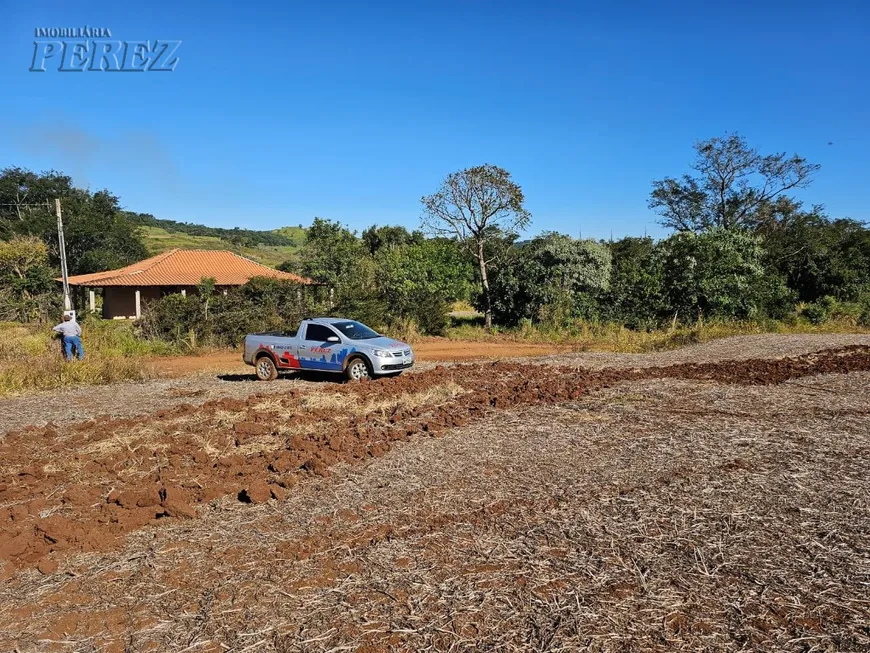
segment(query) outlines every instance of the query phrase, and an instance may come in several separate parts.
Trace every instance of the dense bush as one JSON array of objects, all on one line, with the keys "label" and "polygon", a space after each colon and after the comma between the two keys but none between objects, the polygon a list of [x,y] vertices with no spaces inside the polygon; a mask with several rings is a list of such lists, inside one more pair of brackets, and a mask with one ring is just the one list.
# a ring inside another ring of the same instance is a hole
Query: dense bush
[{"label": "dense bush", "polygon": [[576,241],[565,236],[548,234],[511,248],[492,274],[494,316],[498,324],[513,326],[524,320],[554,327],[567,326],[573,320],[612,322],[636,329],[651,329],[675,322],[690,324],[700,319],[784,319],[793,312],[797,294],[778,271],[765,266],[764,238],[746,229],[713,228],[702,232],[679,232],[657,243],[649,238],[626,238],[606,245],[590,241]]},{"label": "dense bush", "polygon": [[786,224],[765,235],[766,264],[769,269],[783,277],[790,288],[794,290],[800,301],[813,302],[830,295],[841,301],[858,301],[870,288],[870,230],[860,222],[848,219],[828,220],[817,206],[810,213],[803,213],[796,209]]},{"label": "dense bush", "polygon": [[55,320],[62,311],[62,299],[60,294],[56,292],[46,292],[27,296],[23,296],[7,288],[0,288],[0,321],[11,321],[25,323],[42,323]]},{"label": "dense bush", "polygon": [[561,234],[547,233],[526,243],[516,246],[501,264],[493,266],[491,290],[493,316],[496,323],[513,326],[525,319],[540,321],[557,326],[579,317],[588,319],[597,316],[597,297],[608,288],[611,269],[611,255],[607,246],[592,240],[576,240]]},{"label": "dense bush", "polygon": [[445,336],[450,322],[449,314],[450,306],[446,300],[437,294],[429,293],[420,297],[415,306],[413,316],[416,321],[418,327],[422,333],[430,335]]},{"label": "dense bush", "polygon": [[16,235],[5,241],[0,241],[0,321],[38,322],[59,315],[61,308],[61,299],[58,293],[52,291],[56,288],[49,262],[48,249],[43,241],[37,237]]},{"label": "dense bush", "polygon": [[662,291],[665,308],[683,322],[690,322],[700,317],[733,318],[742,319],[760,317],[763,310],[762,283],[765,279],[765,271],[762,262],[763,250],[760,238],[743,229],[726,229],[717,227],[701,233],[680,232],[661,242]]},{"label": "dense bush", "polygon": [[204,280],[197,291],[186,295],[171,294],[145,306],[140,326],[146,336],[193,347],[203,344],[238,347],[247,333],[269,330],[288,330],[297,327],[306,310],[315,308],[314,303],[305,304],[299,297],[310,297],[310,291],[304,291],[298,284],[266,278],[254,278],[247,285],[228,290],[226,294],[214,293],[213,280]]},{"label": "dense bush", "polygon": [[863,298],[861,302],[843,302],[832,296],[826,295],[816,301],[803,305],[800,311],[801,315],[811,323],[818,325],[833,320],[845,323],[867,326],[867,318],[870,311],[870,303]]},{"label": "dense bush", "polygon": [[818,325],[827,322],[831,316],[827,306],[822,301],[806,304],[801,313],[810,323]]},{"label": "dense bush", "polygon": [[437,297],[444,303],[469,299],[472,288],[473,268],[470,261],[452,240],[433,239],[414,244],[380,249],[375,256],[375,286],[387,301],[389,309],[398,316],[412,315],[420,312],[418,305],[429,297]]},{"label": "dense bush", "polygon": [[197,291],[186,295],[170,294],[145,306],[139,325],[142,333],[147,337],[166,341],[188,348],[204,345],[238,347],[248,333],[273,330],[295,330],[305,316],[332,314],[358,320],[380,331],[403,333],[419,330],[427,334],[444,335],[449,322],[449,304],[436,294],[423,294],[410,303],[409,313],[387,319],[390,314],[385,298],[375,293],[357,293],[340,296],[336,305],[329,306],[324,292],[290,282],[255,277],[247,285],[228,290],[226,294],[214,292],[212,281],[204,280]]},{"label": "dense bush", "polygon": [[627,237],[609,244],[612,262],[609,290],[601,296],[600,316],[604,321],[620,323],[634,329],[651,328],[657,325],[663,313],[667,312],[664,302],[662,289],[663,285],[661,260],[655,243],[652,238],[637,238]]}]

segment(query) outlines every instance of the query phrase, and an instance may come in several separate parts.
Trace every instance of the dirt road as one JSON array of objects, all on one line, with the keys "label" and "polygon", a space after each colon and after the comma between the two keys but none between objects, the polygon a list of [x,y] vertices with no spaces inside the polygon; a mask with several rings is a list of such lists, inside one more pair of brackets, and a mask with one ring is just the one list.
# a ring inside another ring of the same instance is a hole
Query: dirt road
[{"label": "dirt road", "polygon": [[[870,347],[855,344],[820,352],[817,340],[802,353],[786,357],[726,359],[728,347],[669,354],[669,363],[608,366],[598,371],[579,367],[573,353],[539,365],[505,362],[439,367],[375,383],[346,385],[292,381],[250,385],[247,396],[178,397],[137,416],[96,419],[7,433],[0,446],[0,650],[119,651],[500,650],[867,650],[870,579],[864,553],[870,548],[866,470],[870,464]],[[222,389],[246,382],[220,381]]]},{"label": "dirt road", "polygon": [[[451,362],[478,359],[501,359],[531,356],[541,356],[572,351],[571,346],[531,343],[489,342],[473,342],[431,338],[413,345],[417,361],[428,362]],[[170,375],[180,376],[203,371],[227,371],[250,372],[241,361],[241,351],[222,350],[205,355],[198,356],[170,357],[153,359],[153,363],[162,371]]]}]

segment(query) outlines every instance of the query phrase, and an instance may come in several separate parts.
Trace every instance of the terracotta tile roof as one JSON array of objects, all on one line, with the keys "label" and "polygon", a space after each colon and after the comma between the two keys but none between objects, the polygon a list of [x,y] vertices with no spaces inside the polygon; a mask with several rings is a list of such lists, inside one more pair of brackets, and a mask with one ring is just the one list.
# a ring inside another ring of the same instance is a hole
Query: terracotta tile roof
[{"label": "terracotta tile roof", "polygon": [[260,276],[293,281],[306,284],[313,283],[309,279],[270,268],[228,251],[208,250],[187,250],[175,249],[119,269],[69,277],[69,285],[82,286],[195,286],[205,277],[215,278],[217,286],[232,286],[243,285],[253,277]]}]

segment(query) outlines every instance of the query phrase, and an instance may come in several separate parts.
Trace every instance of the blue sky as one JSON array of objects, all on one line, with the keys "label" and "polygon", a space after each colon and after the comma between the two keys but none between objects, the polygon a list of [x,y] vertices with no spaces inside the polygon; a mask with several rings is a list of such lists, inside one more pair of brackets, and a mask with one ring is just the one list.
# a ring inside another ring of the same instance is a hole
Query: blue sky
[{"label": "blue sky", "polygon": [[[0,107],[0,165],[63,169],[80,184],[114,191],[126,208],[180,221],[268,229],[326,216],[359,230],[373,223],[419,225],[419,197],[434,191],[447,173],[484,162],[506,167],[523,188],[534,220],[528,234],[549,230],[599,237],[664,233],[646,206],[651,180],[687,171],[694,141],[737,130],[763,152],[794,151],[823,166],[812,187],[799,196],[808,203],[824,203],[832,215],[870,220],[870,5],[860,2],[611,3],[478,1],[293,3],[287,2],[6,3],[0,45],[0,73],[5,95]],[[179,63],[172,73],[30,72],[35,27],[87,27],[109,27],[115,40],[180,39]]]}]

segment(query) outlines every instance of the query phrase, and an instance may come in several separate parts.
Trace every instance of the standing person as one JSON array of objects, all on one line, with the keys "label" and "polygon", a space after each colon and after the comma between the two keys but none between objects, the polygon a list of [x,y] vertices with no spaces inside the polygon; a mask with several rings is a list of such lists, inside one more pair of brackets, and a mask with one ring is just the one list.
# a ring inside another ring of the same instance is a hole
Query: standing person
[{"label": "standing person", "polygon": [[71,315],[65,314],[61,323],[53,327],[53,331],[58,332],[62,334],[65,359],[69,363],[72,359],[72,349],[75,347],[78,359],[81,360],[85,357],[81,337],[82,331],[80,325],[72,319]]}]

